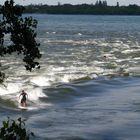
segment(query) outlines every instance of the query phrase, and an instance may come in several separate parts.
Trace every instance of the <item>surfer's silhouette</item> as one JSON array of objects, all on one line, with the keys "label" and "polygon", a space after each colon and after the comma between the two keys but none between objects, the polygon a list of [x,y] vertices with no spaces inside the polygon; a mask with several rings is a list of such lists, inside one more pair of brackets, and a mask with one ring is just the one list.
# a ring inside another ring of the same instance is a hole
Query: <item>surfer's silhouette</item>
[{"label": "surfer's silhouette", "polygon": [[22,97],[20,103],[22,107],[26,107],[27,105],[26,100],[28,96],[26,92],[23,90],[22,91],[22,92],[19,97],[19,99],[21,95]]}]

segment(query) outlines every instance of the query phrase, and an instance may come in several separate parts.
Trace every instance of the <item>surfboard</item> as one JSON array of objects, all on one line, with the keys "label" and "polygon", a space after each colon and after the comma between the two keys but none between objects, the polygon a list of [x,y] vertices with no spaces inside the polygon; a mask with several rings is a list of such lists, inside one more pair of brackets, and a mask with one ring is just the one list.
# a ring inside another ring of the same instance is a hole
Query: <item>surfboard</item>
[{"label": "surfboard", "polygon": [[19,106],[19,108],[23,110],[27,110],[29,108],[27,107]]}]

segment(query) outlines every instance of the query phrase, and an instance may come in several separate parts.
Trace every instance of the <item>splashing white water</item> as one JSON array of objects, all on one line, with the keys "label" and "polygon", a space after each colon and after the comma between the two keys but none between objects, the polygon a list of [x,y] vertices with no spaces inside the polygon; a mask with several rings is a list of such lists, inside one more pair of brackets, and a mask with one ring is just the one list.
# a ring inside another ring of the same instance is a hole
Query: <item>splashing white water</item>
[{"label": "splashing white water", "polygon": [[36,77],[32,77],[30,80],[30,82],[38,86],[50,86],[52,84],[48,81],[51,80],[42,76],[38,76]]}]

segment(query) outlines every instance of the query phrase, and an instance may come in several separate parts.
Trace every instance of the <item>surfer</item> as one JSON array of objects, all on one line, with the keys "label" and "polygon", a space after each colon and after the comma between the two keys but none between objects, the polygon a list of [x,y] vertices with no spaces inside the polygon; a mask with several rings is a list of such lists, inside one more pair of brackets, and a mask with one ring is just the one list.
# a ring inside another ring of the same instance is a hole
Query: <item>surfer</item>
[{"label": "surfer", "polygon": [[27,93],[23,90],[22,91],[22,92],[19,97],[19,99],[21,95],[22,97],[20,102],[22,107],[26,107],[27,106],[26,101],[26,97],[28,97]]}]

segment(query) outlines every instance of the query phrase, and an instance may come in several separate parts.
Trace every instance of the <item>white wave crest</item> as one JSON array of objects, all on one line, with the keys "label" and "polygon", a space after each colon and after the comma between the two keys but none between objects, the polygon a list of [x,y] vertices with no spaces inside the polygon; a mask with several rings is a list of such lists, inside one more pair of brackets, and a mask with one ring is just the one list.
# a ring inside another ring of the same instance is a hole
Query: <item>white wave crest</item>
[{"label": "white wave crest", "polygon": [[0,95],[5,95],[19,92],[21,89],[21,84],[19,83],[6,83],[8,84],[2,85],[0,87]]},{"label": "white wave crest", "polygon": [[30,82],[38,86],[50,86],[51,85],[50,80],[50,79],[43,76],[39,76],[35,77],[32,77],[30,80]]},{"label": "white wave crest", "polygon": [[32,101],[36,101],[40,99],[39,98],[43,97],[47,97],[47,95],[46,95],[41,91],[43,90],[39,88],[35,88],[33,89],[29,89],[26,91],[28,95],[28,100]]}]

